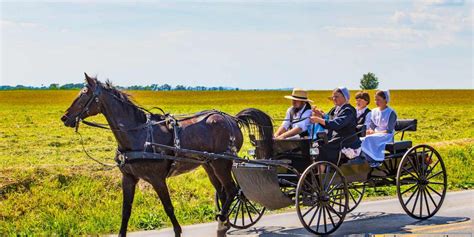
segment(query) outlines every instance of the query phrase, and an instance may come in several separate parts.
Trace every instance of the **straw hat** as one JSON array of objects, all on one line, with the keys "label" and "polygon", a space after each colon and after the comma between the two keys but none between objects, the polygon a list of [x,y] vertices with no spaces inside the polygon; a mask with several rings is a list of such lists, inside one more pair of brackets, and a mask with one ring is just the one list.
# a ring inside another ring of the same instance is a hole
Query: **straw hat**
[{"label": "straw hat", "polygon": [[313,102],[312,100],[308,99],[308,94],[306,90],[299,88],[294,88],[291,95],[284,96],[284,98],[294,100],[308,102]]}]

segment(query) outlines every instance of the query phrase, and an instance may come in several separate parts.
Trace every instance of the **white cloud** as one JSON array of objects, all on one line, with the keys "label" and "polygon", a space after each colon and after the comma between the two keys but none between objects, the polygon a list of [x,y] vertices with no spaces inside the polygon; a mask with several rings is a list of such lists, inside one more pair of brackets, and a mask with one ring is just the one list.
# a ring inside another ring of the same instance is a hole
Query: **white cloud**
[{"label": "white cloud", "polygon": [[40,26],[39,24],[28,22],[19,22],[4,20],[0,20],[0,29],[17,28],[36,28]]},{"label": "white cloud", "polygon": [[411,10],[397,11],[389,18],[390,24],[386,26],[368,27],[353,27],[349,26],[339,27],[326,27],[325,29],[330,32],[341,38],[364,39],[368,41],[370,46],[392,47],[390,48],[434,47],[457,44],[461,40],[457,34],[464,32],[472,32],[473,27],[472,22],[472,10],[468,11],[466,7],[460,8],[434,7],[432,6],[447,5],[464,4],[463,1],[432,0],[430,1],[417,1]]},{"label": "white cloud", "polygon": [[463,0],[418,0],[417,3],[422,5],[431,6],[460,6],[464,5],[465,1]]}]

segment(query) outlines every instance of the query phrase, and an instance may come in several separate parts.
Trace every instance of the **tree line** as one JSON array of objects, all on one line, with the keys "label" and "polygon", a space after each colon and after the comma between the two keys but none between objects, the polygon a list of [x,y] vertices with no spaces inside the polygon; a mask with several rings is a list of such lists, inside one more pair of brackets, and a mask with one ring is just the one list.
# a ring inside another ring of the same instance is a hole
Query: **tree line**
[{"label": "tree line", "polygon": [[[121,89],[132,90],[139,90],[162,91],[237,91],[241,89],[237,88],[220,86],[218,87],[190,86],[178,85],[174,86],[167,84],[152,84],[143,86],[141,85],[134,85],[126,87],[122,87],[118,86],[117,88]],[[0,86],[0,90],[61,90],[80,89],[84,87],[84,83],[70,83],[62,85],[54,83],[47,86],[39,86],[41,87],[19,85],[15,86]],[[364,90],[377,89],[379,84],[378,78],[371,72],[366,73],[360,80],[360,88]],[[291,90],[291,87],[286,89]]]},{"label": "tree line", "polygon": [[[195,86],[190,86],[178,85],[174,86],[167,84],[160,85],[158,84],[153,84],[149,85],[134,85],[126,87],[120,86],[116,87],[120,89],[131,90],[139,90],[162,91],[232,91],[239,90],[239,88],[218,86],[217,87]],[[23,85],[11,86],[6,85],[0,86],[0,90],[63,90],[80,89],[84,87],[84,83],[69,83],[62,85],[54,83],[47,86],[27,86]]]}]

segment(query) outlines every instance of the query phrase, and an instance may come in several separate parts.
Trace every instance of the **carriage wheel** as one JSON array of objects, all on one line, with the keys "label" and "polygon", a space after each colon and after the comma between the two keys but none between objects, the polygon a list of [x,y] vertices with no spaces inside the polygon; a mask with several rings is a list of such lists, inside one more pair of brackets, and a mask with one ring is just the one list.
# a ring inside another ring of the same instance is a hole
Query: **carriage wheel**
[{"label": "carriage wheel", "polygon": [[[323,235],[329,234],[337,230],[342,223],[348,210],[349,195],[346,180],[339,168],[333,164],[325,161],[321,161],[313,164],[306,169],[298,182],[296,200],[296,210],[301,223],[308,231],[314,234]],[[341,207],[341,211],[335,209],[334,206]]]},{"label": "carriage wheel", "polygon": [[[349,184],[348,191],[349,189],[349,197],[348,208],[347,212],[349,213],[353,211],[361,202],[364,195],[365,194],[366,186],[363,182],[362,184]],[[341,213],[343,212],[343,208],[344,207],[333,204],[333,208]],[[343,190],[344,189],[337,189],[336,191],[336,195],[342,194]],[[339,196],[339,198],[338,202],[342,202],[342,196]]]},{"label": "carriage wheel", "polygon": [[397,172],[397,192],[398,198],[403,208],[408,215],[417,219],[426,219],[435,215],[440,208],[446,195],[447,185],[447,175],[444,163],[439,153],[433,148],[427,145],[419,145],[412,148],[406,152],[399,165]]},{"label": "carriage wheel", "polygon": [[[249,200],[244,196],[244,195],[240,188],[238,194],[234,198],[230,206],[229,212],[227,218],[228,216],[229,223],[233,228],[240,229],[245,229],[250,227],[257,223],[263,215],[265,211],[265,207],[262,206]],[[216,206],[220,213],[222,205],[216,192],[215,196],[215,200]]]}]

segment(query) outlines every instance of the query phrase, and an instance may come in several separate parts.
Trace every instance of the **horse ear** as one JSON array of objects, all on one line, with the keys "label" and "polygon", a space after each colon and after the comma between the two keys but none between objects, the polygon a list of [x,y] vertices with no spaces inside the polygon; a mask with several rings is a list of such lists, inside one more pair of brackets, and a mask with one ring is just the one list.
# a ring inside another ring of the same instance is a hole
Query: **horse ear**
[{"label": "horse ear", "polygon": [[95,88],[96,84],[96,80],[88,76],[86,72],[84,72],[85,78],[86,83],[92,88]]}]

